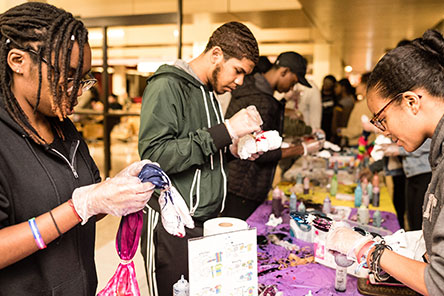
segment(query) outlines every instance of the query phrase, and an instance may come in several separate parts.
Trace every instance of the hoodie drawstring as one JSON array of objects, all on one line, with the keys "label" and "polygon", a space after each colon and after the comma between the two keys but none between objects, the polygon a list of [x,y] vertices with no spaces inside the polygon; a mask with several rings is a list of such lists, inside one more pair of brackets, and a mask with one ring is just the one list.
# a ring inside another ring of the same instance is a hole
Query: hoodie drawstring
[{"label": "hoodie drawstring", "polygon": [[[207,120],[208,129],[209,128],[211,127],[211,123],[209,111],[208,105],[205,93],[203,86],[200,86],[200,88],[202,92],[205,108],[206,112]],[[211,170],[215,169],[214,168],[213,161],[213,155],[210,155],[210,160]]]},{"label": "hoodie drawstring", "polygon": [[[220,158],[221,173],[223,177],[223,186],[224,192],[221,210],[219,211],[221,212],[224,210],[226,197],[227,191],[227,177],[224,170],[223,161],[223,154],[221,149],[219,150]],[[222,110],[219,101],[213,97],[213,92],[210,92],[210,96],[213,109],[217,119],[218,124],[220,124],[224,119],[223,115],[221,111]],[[218,104],[219,108],[219,113],[217,110],[214,104],[214,100],[216,100]],[[220,114],[220,119],[219,117]]]}]

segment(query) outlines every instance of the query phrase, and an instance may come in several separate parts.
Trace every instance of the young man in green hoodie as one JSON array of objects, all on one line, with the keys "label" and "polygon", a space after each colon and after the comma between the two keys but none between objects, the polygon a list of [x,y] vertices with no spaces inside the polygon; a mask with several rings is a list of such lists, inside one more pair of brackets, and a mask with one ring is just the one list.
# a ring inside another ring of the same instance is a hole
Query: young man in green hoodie
[{"label": "young man in green hoodie", "polygon": [[[195,224],[195,229],[187,229],[185,238],[175,237],[167,233],[158,219],[158,213],[148,210],[147,229],[142,238],[142,242],[148,245],[148,259],[146,255],[148,282],[153,295],[172,295],[172,285],[183,275],[188,279],[188,238],[203,236],[203,222],[216,217],[223,211],[226,194],[226,154],[230,154],[226,147],[236,155],[236,139],[250,133],[260,131],[262,122],[260,115],[255,108],[243,108],[229,120],[224,120],[221,108],[214,94],[220,94],[231,91],[243,83],[244,77],[252,71],[259,58],[257,42],[250,30],[243,23],[231,22],[223,25],[214,31],[203,53],[189,63],[179,59],[173,66],[162,65],[149,80],[143,96],[139,137],[139,153],[142,159],[149,159],[158,163],[169,176],[173,184],[184,198]],[[150,249],[151,241],[154,245],[155,253]],[[154,266],[150,257],[154,253]]]}]

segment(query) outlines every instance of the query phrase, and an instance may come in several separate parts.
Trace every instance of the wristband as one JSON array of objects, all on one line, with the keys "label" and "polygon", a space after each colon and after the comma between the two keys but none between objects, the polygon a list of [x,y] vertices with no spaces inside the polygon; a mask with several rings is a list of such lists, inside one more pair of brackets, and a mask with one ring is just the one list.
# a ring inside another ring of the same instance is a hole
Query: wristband
[{"label": "wristband", "polygon": [[233,140],[236,140],[238,138],[236,134],[235,135],[234,131],[229,123],[229,119],[225,120],[225,125],[228,132],[230,136]]},{"label": "wristband", "polygon": [[49,211],[50,216],[57,231],[59,236],[62,236],[62,234],[57,224],[53,215],[51,211]]},{"label": "wristband", "polygon": [[364,259],[368,258],[366,256],[368,253],[369,249],[375,244],[377,244],[373,241],[369,241],[359,250],[356,256],[358,264],[359,263],[361,263],[361,259],[364,258]]},{"label": "wristband", "polygon": [[76,216],[78,220],[78,222],[82,222],[82,218],[80,216],[77,212],[74,206],[72,199],[70,199],[67,201],[69,205],[72,209],[72,210]]},{"label": "wristband", "polygon": [[38,228],[36,224],[35,217],[32,218],[27,221],[30,227],[36,243],[39,249],[44,249],[47,247],[41,236]]}]

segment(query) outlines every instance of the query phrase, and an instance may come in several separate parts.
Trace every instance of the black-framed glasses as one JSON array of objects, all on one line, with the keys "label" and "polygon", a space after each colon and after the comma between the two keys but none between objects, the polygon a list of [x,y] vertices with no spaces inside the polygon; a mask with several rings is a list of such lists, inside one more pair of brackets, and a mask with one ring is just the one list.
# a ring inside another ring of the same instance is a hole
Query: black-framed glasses
[{"label": "black-framed glasses", "polygon": [[[90,71],[85,76],[85,77],[80,80],[80,88],[82,89],[82,93],[87,91],[97,83],[97,80]],[[28,48],[24,50],[27,51],[40,57],[42,61],[52,68],[54,68],[47,60],[46,58],[40,56],[38,52],[31,48]],[[71,93],[74,87],[73,85],[70,85],[66,91],[69,95]],[[68,84],[73,83],[74,79],[75,78],[67,78],[67,82]]]},{"label": "black-framed glasses", "polygon": [[[387,131],[386,130],[386,128],[384,124],[385,118],[381,119],[379,117],[388,106],[398,98],[398,97],[403,95],[405,93],[403,92],[401,93],[400,93],[391,99],[380,111],[376,113],[370,121],[373,125],[383,132]],[[422,98],[422,95],[416,95],[420,98]]]}]

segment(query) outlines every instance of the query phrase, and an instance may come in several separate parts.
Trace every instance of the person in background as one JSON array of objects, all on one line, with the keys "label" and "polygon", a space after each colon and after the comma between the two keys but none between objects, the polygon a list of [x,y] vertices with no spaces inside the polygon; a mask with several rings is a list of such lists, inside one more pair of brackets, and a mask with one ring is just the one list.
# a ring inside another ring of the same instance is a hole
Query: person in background
[{"label": "person in background", "polygon": [[254,68],[251,74],[260,73],[264,73],[268,71],[273,65],[270,61],[267,56],[260,56],[258,62]]},{"label": "person in background", "polygon": [[405,186],[405,195],[402,200],[407,210],[407,218],[409,230],[421,230],[422,224],[422,207],[424,200],[424,195],[426,192],[432,176],[430,165],[428,161],[429,157],[431,140],[427,139],[419,148],[412,152],[408,152],[402,147],[398,147],[395,143],[383,145],[384,156],[395,157],[399,156],[402,160],[402,167],[406,177]]},{"label": "person in background", "polygon": [[310,88],[302,84],[296,84],[293,89],[286,93],[285,96],[287,102],[295,102],[294,108],[298,109],[298,111],[302,113],[302,119],[306,125],[310,126],[313,130],[318,130],[321,128],[322,112],[322,104],[321,93],[319,89],[316,85],[313,80],[307,80],[312,87]]},{"label": "person in background", "polygon": [[331,129],[333,114],[333,109],[336,104],[336,100],[335,87],[337,80],[333,75],[328,75],[324,77],[321,91],[322,105],[322,114],[321,129],[325,132],[327,141],[330,141],[332,134]]},{"label": "person in background", "polygon": [[427,139],[431,138],[429,162],[432,169],[432,177],[425,196],[422,211],[422,230],[426,249],[425,262],[414,260],[393,252],[382,242],[374,242],[371,238],[362,236],[350,228],[335,226],[329,233],[326,244],[328,249],[353,256],[360,262],[365,262],[377,279],[383,277],[384,271],[419,293],[425,295],[444,295],[444,289],[444,219],[444,193],[442,185],[444,181],[444,155],[443,151],[444,137],[444,39],[440,32],[428,29],[423,36],[388,52],[375,66],[369,79],[367,97],[369,108],[374,115],[371,121],[384,135],[390,137],[408,152],[412,152],[419,148]]},{"label": "person in background", "polygon": [[[363,114],[369,118],[373,117],[367,106],[366,93],[367,84],[370,74],[369,72],[366,73],[362,74],[360,82],[356,88],[357,100],[352,110],[346,127],[342,128],[338,128],[337,133],[339,136],[345,138],[348,146],[358,146],[358,141],[363,131],[361,123]],[[375,139],[373,132],[369,137],[369,142],[371,142]]]},{"label": "person in background", "polygon": [[118,96],[114,94],[110,94],[108,98],[109,105],[109,109],[116,110],[122,110],[123,108],[123,107],[118,101]]},{"label": "person in background", "polygon": [[137,176],[146,161],[138,162],[123,170],[113,178],[100,182],[100,175],[84,141],[68,117],[77,103],[77,97],[97,82],[89,75],[91,67],[91,49],[88,43],[88,32],[82,22],[74,18],[72,14],[48,4],[37,2],[27,2],[10,9],[0,15],[0,129],[1,136],[0,155],[0,295],[86,295],[96,295],[97,278],[94,260],[95,238],[95,229],[96,215],[101,214],[125,215],[143,209],[153,191],[153,184],[142,183]]},{"label": "person in background", "polygon": [[[232,92],[232,98],[225,117],[229,118],[244,108],[250,105],[256,106],[264,123],[262,128],[266,131],[271,130],[277,130],[282,137],[285,106],[285,99],[278,101],[273,95],[275,91],[282,93],[288,92],[297,82],[311,88],[311,86],[305,78],[307,63],[306,59],[294,52],[285,52],[280,54],[272,67],[267,72],[246,76],[244,85]],[[240,159],[231,161],[228,165],[228,192],[223,216],[240,218],[246,220],[266,198],[271,187],[277,165],[280,159],[303,155],[320,149],[320,142],[294,145],[288,147],[266,152],[254,161]]]},{"label": "person in background", "polygon": [[226,197],[226,158],[237,154],[237,139],[247,134],[261,131],[262,119],[254,106],[249,106],[239,111],[228,120],[224,120],[222,112],[214,93],[220,94],[231,91],[243,84],[245,75],[251,73],[259,58],[257,41],[249,29],[243,24],[236,22],[229,22],[216,29],[211,36],[203,53],[189,63],[179,59],[174,65],[162,65],[149,79],[143,95],[139,136],[139,153],[142,159],[150,159],[159,163],[162,168],[170,177],[173,184],[185,200],[195,224],[195,229],[186,229],[186,237],[180,238],[168,234],[161,223],[156,223],[157,212],[148,211],[145,235],[142,239],[142,253],[147,248],[147,254],[153,255],[151,241],[146,241],[146,236],[154,237],[155,271],[147,270],[148,283],[157,284],[157,289],[153,288],[152,295],[171,295],[173,284],[183,276],[188,279],[188,239],[203,236],[203,222],[219,215],[223,211]]},{"label": "person in background", "polygon": [[332,133],[332,142],[339,144],[343,144],[339,135],[338,134],[338,129],[346,127],[349,121],[349,118],[354,106],[356,99],[356,91],[354,87],[350,83],[348,79],[344,78],[337,82],[335,88],[335,92],[337,99],[337,105],[334,107],[331,127]]}]

